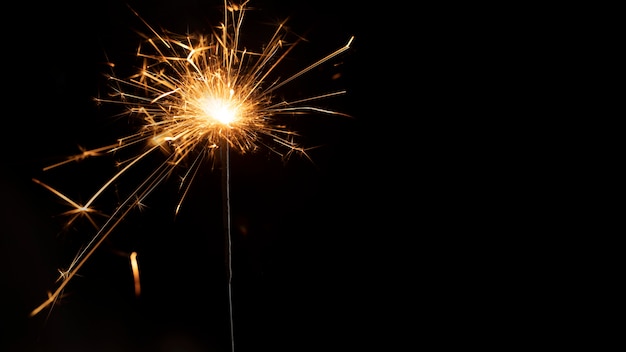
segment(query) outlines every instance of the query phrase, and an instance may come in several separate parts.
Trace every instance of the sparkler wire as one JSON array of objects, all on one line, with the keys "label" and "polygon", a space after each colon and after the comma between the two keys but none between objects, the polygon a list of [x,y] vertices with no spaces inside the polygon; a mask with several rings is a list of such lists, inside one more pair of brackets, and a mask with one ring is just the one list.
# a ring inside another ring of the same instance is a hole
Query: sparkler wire
[{"label": "sparkler wire", "polygon": [[224,227],[226,243],[226,255],[228,294],[229,320],[230,324],[231,350],[234,352],[234,343],[235,345],[234,332],[233,305],[232,298],[232,277],[233,273],[232,268],[232,248],[231,225],[230,198],[230,159],[229,144],[226,139],[223,143],[221,154],[222,183],[223,203]]}]

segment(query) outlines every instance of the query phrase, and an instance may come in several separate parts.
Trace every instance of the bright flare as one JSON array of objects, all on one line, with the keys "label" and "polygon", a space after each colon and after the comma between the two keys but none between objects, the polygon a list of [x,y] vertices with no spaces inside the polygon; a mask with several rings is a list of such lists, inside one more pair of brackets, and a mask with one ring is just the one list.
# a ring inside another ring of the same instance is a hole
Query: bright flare
[{"label": "bright flare", "polygon": [[[216,121],[227,126],[237,121],[239,112],[236,103],[232,102],[230,97],[226,98],[207,97],[200,100],[200,105],[201,109],[206,115],[206,119],[210,122]],[[231,90],[231,97],[234,92],[235,91]]]}]

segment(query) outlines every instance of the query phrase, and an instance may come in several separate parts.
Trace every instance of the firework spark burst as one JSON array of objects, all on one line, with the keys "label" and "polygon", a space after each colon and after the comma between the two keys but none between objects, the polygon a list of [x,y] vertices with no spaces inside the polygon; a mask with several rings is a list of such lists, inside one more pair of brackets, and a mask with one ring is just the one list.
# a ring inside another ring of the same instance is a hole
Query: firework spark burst
[{"label": "firework spark burst", "polygon": [[[124,113],[142,126],[135,133],[119,138],[114,144],[90,150],[83,149],[80,153],[45,168],[44,171],[92,157],[114,154],[137,146],[142,151],[118,163],[118,170],[84,203],[77,202],[51,186],[37,179],[32,179],[60,198],[71,208],[64,214],[69,216],[68,226],[83,217],[97,229],[89,241],[76,255],[67,269],[60,270],[59,284],[43,303],[31,312],[31,317],[53,305],[61,297],[66,286],[95,251],[133,209],[141,208],[147,196],[177,169],[182,169],[180,201],[176,207],[177,213],[199,168],[221,148],[226,148],[243,154],[266,148],[286,159],[295,152],[308,158],[307,150],[296,142],[297,134],[278,122],[277,116],[314,113],[336,115],[344,114],[312,105],[317,101],[344,94],[345,91],[330,92],[293,101],[277,100],[275,92],[315,68],[337,57],[349,49],[353,38],[349,38],[345,45],[311,63],[285,79],[276,78],[281,63],[302,38],[298,37],[292,43],[287,38],[288,31],[284,22],[279,24],[270,39],[261,51],[249,51],[241,45],[242,28],[247,2],[240,5],[229,4],[225,0],[223,21],[210,35],[192,34],[182,35],[156,30],[131,9],[148,29],[136,54],[142,63],[141,68],[129,78],[120,78],[113,74],[108,76],[112,93],[106,98],[96,98],[97,103],[122,104],[126,109]],[[163,151],[163,162],[142,179],[106,219],[103,224],[98,225],[93,215],[104,215],[94,207],[97,200],[131,169],[136,168],[148,155]]]}]

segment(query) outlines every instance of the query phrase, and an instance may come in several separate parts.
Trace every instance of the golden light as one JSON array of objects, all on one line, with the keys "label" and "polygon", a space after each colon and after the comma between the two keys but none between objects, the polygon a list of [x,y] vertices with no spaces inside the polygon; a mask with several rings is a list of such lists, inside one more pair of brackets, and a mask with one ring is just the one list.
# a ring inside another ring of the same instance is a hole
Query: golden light
[{"label": "golden light", "polygon": [[[224,99],[213,97],[207,97],[200,100],[200,102],[202,111],[205,113],[207,118],[211,121],[215,120],[222,124],[229,126],[231,123],[236,121],[238,117],[238,110],[235,103],[230,99]],[[231,97],[233,91],[231,89]]]},{"label": "golden light", "polygon": [[131,265],[133,276],[135,293],[136,297],[139,297],[141,293],[140,277],[139,272],[139,268],[137,258],[137,252],[133,251],[130,255],[129,257]]}]

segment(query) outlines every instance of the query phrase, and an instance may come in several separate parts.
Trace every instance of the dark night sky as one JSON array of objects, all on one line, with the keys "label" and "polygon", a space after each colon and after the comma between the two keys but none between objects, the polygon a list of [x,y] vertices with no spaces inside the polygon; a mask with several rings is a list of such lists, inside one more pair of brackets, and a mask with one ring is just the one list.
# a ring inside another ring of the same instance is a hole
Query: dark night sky
[{"label": "dark night sky", "polygon": [[[111,122],[117,107],[96,107],[91,98],[107,89],[103,78],[105,55],[120,68],[135,64],[134,54],[140,39],[132,30],[145,28],[120,1],[100,1],[83,5],[64,4],[24,5],[17,12],[24,27],[8,32],[11,61],[8,74],[13,85],[6,100],[13,104],[11,134],[4,139],[7,157],[0,185],[2,192],[2,320],[5,351],[229,351],[220,172],[207,167],[197,179],[179,217],[174,218],[174,205],[178,197],[175,179],[162,185],[147,201],[147,211],[132,215],[115,231],[66,289],[67,297],[46,319],[47,311],[31,319],[26,315],[46,298],[46,291],[55,288],[56,269],[68,263],[91,230],[86,223],[67,233],[61,233],[61,220],[55,216],[66,209],[54,195],[30,181],[34,177],[66,190],[76,198],[85,197],[114,171],[110,159],[96,159],[44,174],[40,168],[76,151],[77,144],[95,148],[120,138],[119,122]],[[392,338],[386,334],[396,322],[387,311],[394,298],[390,291],[402,289],[393,272],[394,244],[409,234],[393,230],[398,222],[412,221],[400,214],[407,205],[394,200],[392,174],[405,174],[406,159],[397,168],[383,145],[392,140],[390,130],[398,127],[381,125],[382,102],[377,92],[396,89],[382,84],[379,56],[394,48],[382,46],[370,13],[379,11],[355,2],[314,1],[296,2],[262,0],[249,3],[260,11],[245,22],[244,32],[261,41],[266,38],[255,30],[256,22],[291,18],[287,24],[310,39],[294,57],[307,63],[342,46],[352,34],[356,37],[351,51],[316,71],[313,77],[301,77],[289,89],[304,91],[343,86],[349,93],[331,102],[354,118],[317,117],[303,127],[304,143],[323,146],[310,152],[315,163],[295,157],[284,163],[268,153],[232,155],[233,287],[236,351],[356,350]],[[221,18],[221,1],[129,1],[132,6],[152,25],[181,33],[187,29],[206,30],[209,21]],[[138,251],[144,289],[141,298],[135,299],[127,258],[119,254]],[[337,71],[343,74],[337,82],[329,79]],[[414,202],[407,193],[401,202]]]}]

